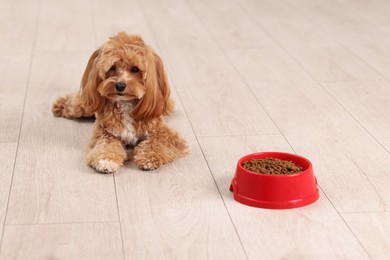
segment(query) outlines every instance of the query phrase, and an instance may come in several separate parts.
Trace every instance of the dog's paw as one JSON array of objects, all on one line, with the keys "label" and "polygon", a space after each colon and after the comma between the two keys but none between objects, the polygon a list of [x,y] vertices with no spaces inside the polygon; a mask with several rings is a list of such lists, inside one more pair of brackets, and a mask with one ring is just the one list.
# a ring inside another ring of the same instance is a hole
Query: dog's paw
[{"label": "dog's paw", "polygon": [[101,159],[103,160],[100,160],[95,164],[91,166],[96,169],[98,172],[105,173],[115,173],[120,167],[122,165],[111,160]]},{"label": "dog's paw", "polygon": [[150,171],[154,170],[158,168],[162,165],[162,162],[156,158],[149,158],[146,160],[139,160],[135,159],[135,161],[138,167],[142,170],[146,171]]},{"label": "dog's paw", "polygon": [[53,104],[52,109],[52,113],[53,111],[54,116],[59,117],[64,116],[64,112],[66,104],[67,98],[65,97],[59,97]]}]

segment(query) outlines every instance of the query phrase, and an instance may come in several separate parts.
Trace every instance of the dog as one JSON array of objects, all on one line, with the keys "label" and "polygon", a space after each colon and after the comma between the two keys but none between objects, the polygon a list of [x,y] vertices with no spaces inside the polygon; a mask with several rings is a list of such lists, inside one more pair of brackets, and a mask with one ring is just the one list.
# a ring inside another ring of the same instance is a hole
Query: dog
[{"label": "dog", "polygon": [[123,165],[125,161],[131,159],[128,153],[128,149],[132,150],[134,162],[141,170],[154,170],[187,154],[189,149],[186,141],[179,136],[177,132],[166,126],[163,117],[171,114],[173,110],[173,102],[170,96],[170,88],[163,62],[157,53],[142,40],[141,36],[131,35],[122,32],[112,37],[92,54],[82,77],[80,91],[66,96],[59,97],[53,104],[52,111],[55,116],[72,119],[95,116],[96,118],[92,139],[89,145],[86,157],[87,164],[100,173],[114,173]]}]

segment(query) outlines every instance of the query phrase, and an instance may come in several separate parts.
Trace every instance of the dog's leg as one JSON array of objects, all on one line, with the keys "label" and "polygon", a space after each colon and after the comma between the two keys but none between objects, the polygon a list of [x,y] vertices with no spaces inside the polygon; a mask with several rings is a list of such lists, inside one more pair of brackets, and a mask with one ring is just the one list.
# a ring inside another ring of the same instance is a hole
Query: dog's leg
[{"label": "dog's leg", "polygon": [[66,117],[64,118],[74,119],[84,117],[90,117],[94,115],[94,113],[92,112],[87,111],[80,103],[80,92],[76,92],[69,95],[60,97],[53,103],[52,110],[53,114],[58,117]]},{"label": "dog's leg", "polygon": [[87,164],[99,172],[106,173],[113,173],[117,171],[123,164],[127,158],[127,154],[125,149],[120,140],[114,137],[107,135],[100,134],[96,130],[90,145],[90,149],[87,154]]},{"label": "dog's leg", "polygon": [[188,152],[188,147],[186,141],[181,138],[176,132],[169,128],[165,126],[163,126],[154,134],[149,135],[146,140],[143,141],[135,147],[134,152],[134,160],[138,167],[143,170],[152,170],[156,169],[162,165],[173,161],[187,154]]}]

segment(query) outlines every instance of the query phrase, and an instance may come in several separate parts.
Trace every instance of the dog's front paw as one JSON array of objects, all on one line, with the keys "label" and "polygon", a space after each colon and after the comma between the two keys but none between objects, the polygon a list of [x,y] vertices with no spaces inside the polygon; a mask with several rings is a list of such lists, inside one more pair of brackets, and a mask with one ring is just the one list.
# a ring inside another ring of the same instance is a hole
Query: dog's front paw
[{"label": "dog's front paw", "polygon": [[64,112],[66,104],[66,102],[68,98],[66,97],[59,97],[53,104],[52,109],[52,113],[53,111],[54,116],[59,117],[64,116]]},{"label": "dog's front paw", "polygon": [[156,169],[160,167],[163,163],[157,158],[151,157],[153,158],[143,158],[141,159],[136,157],[135,160],[135,162],[139,168],[145,171],[151,171]]},{"label": "dog's front paw", "polygon": [[104,173],[115,173],[118,169],[122,165],[111,160],[103,159],[101,160],[100,160],[96,163],[92,164],[91,166],[99,172]]}]

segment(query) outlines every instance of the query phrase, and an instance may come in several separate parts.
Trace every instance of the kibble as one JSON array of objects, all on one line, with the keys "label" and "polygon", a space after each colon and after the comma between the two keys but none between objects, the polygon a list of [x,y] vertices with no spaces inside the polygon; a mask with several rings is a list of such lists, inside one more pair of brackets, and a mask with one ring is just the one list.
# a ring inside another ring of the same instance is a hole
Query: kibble
[{"label": "kibble", "polygon": [[279,175],[285,175],[294,174],[303,171],[303,167],[300,166],[295,164],[291,161],[288,161],[275,158],[267,157],[268,158],[260,159],[251,159],[250,161],[246,161],[242,163],[242,167],[249,171],[262,174]]}]

